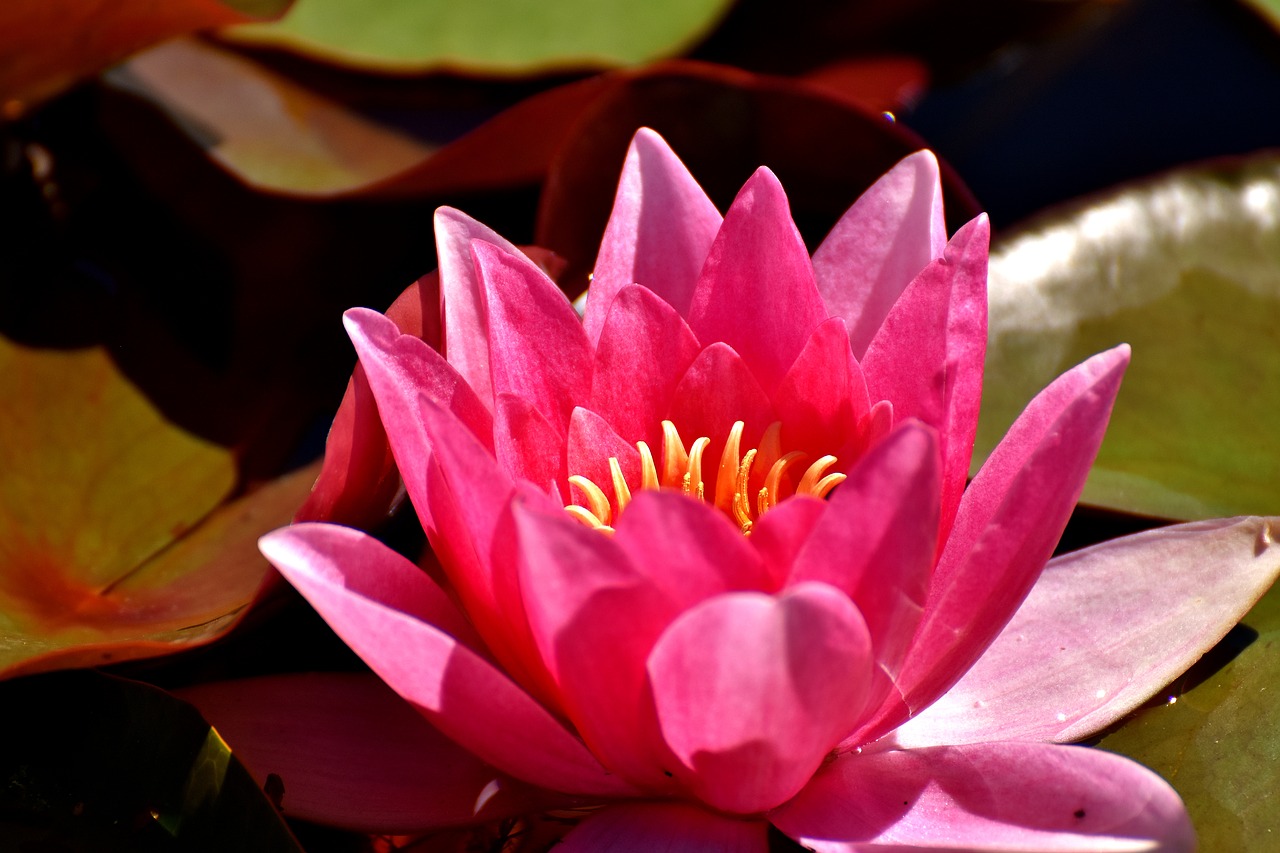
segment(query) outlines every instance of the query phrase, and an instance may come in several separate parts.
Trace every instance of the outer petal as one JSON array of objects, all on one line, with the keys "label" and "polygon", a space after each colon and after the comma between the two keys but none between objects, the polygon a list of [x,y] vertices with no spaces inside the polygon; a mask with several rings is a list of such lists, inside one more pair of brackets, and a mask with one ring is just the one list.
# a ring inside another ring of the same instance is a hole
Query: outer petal
[{"label": "outer petal", "polygon": [[924,607],[936,550],[940,462],[933,431],[917,422],[908,422],[875,446],[860,460],[831,498],[825,511],[794,563],[791,582],[822,581],[845,591],[865,616],[879,670],[872,700],[878,704],[890,691]]},{"label": "outer petal", "polygon": [[[935,571],[924,617],[898,682],[912,711],[919,712],[943,694],[968,670],[1012,616],[1047,562],[1075,503],[1102,438],[1129,354],[1127,345],[1097,355],[1057,379],[1030,403],[971,484]],[[881,732],[904,722],[908,710],[900,708],[885,719]]]},{"label": "outer petal", "polygon": [[777,386],[817,325],[828,316],[817,289],[808,252],[791,218],[786,196],[776,177],[766,168],[761,168],[747,181],[730,208],[710,250],[689,309],[690,326],[704,345],[722,340],[740,354],[768,392]]},{"label": "outer petal", "polygon": [[1082,740],[1118,720],[1173,680],[1229,631],[1280,575],[1280,549],[1272,546],[1279,519],[1243,518],[1186,524],[1118,539],[1052,560],[1010,623],[972,669],[944,697],[895,732],[898,743],[905,745],[1001,740]]},{"label": "outer petal", "polygon": [[475,240],[472,245],[476,268],[485,285],[489,316],[488,335],[490,368],[494,394],[512,393],[531,403],[551,424],[565,431],[573,407],[588,398],[590,351],[578,316],[562,292],[538,267],[522,256],[510,254],[487,243]]},{"label": "outer petal", "polygon": [[551,795],[499,773],[443,735],[375,676],[355,673],[312,673],[272,676],[232,682],[206,683],[175,692],[180,698],[195,705],[263,785],[272,774],[283,782],[282,809],[288,816],[370,833],[400,833],[500,819],[546,806]]},{"label": "outer petal", "polygon": [[978,851],[1192,851],[1195,845],[1193,829],[1177,794],[1153,772],[1120,756],[1089,748],[1029,743],[991,743],[963,746],[847,754],[819,773],[799,796],[769,816],[777,827],[807,847],[823,853],[846,853],[892,849],[934,849]]},{"label": "outer petal", "polygon": [[436,212],[434,221],[441,285],[441,312],[443,316],[443,349],[449,361],[475,391],[485,407],[491,409],[493,400],[489,361],[488,316],[484,286],[475,268],[471,253],[472,240],[482,240],[514,255],[521,255],[518,249],[495,232],[458,210],[442,206]]},{"label": "outer petal", "polygon": [[903,290],[929,262],[942,256],[947,241],[938,163],[931,151],[920,151],[905,158],[869,188],[839,220],[812,257],[817,284],[830,314],[845,319],[855,356],[860,359]]},{"label": "outer petal", "polygon": [[613,302],[596,346],[591,392],[591,407],[611,424],[614,430],[631,442],[644,440],[656,449],[661,435],[660,422],[668,414],[676,385],[700,351],[698,341],[677,311],[643,287],[631,285],[621,289]]},{"label": "outer petal", "polygon": [[728,853],[767,853],[770,849],[767,824],[759,820],[738,820],[687,804],[676,802],[618,804],[591,815],[569,833],[554,849],[559,853]]},{"label": "outer petal", "polygon": [[626,286],[638,283],[659,295],[681,315],[687,314],[694,287],[722,219],[712,203],[661,137],[645,127],[637,132],[629,148],[611,214],[597,258],[584,320],[585,331],[594,346],[598,341],[615,296]]},{"label": "outer petal", "polygon": [[825,584],[811,583],[790,588],[777,598],[759,593],[731,593],[713,598],[681,614],[658,640],[649,659],[648,670],[662,735],[682,764],[673,770],[703,802],[725,811],[752,815],[782,803],[799,791],[835,745],[855,724],[865,703],[872,663],[871,642],[861,615],[845,595]]},{"label": "outer petal", "polygon": [[[330,521],[365,528],[375,527],[387,517],[400,493],[401,481],[363,368],[357,364],[334,419],[326,444],[323,466],[311,493],[295,516],[295,521]],[[387,310],[386,315],[402,333],[421,338],[431,347],[439,342],[439,318],[423,316],[424,303],[429,301],[433,309],[439,304],[438,275],[433,272],[421,278],[402,293]]]},{"label": "outer petal", "polygon": [[[424,573],[410,586],[409,573],[418,570],[372,538],[346,528],[305,525],[286,528],[262,538],[262,552],[310,602],[336,632],[387,683],[442,732],[486,762],[534,784],[569,793],[600,794],[627,789],[602,769],[583,744],[503,673],[443,630],[401,607],[413,595],[434,600],[444,595]],[[394,570],[394,594],[385,602],[371,596],[386,594],[390,566],[400,566]]]},{"label": "outer petal", "polygon": [[782,413],[785,439],[788,449],[800,449],[810,453],[812,458],[827,454],[860,449],[852,445],[860,435],[861,423],[870,410],[865,380],[860,367],[852,355],[843,319],[831,317],[818,326],[791,367],[774,395],[773,402],[777,412]]},{"label": "outer petal", "polygon": [[514,478],[526,480],[561,502],[565,499],[565,489],[567,482],[564,433],[546,420],[531,403],[512,394],[502,393],[495,398],[494,439],[495,455],[500,465]]},{"label": "outer petal", "polygon": [[868,347],[862,363],[871,397],[891,401],[896,419],[917,418],[939,431],[944,466],[942,528],[945,539],[966,483],[977,424],[987,333],[987,303],[986,294],[989,223],[983,214],[961,228],[947,246],[943,257],[929,265],[905,290]]}]

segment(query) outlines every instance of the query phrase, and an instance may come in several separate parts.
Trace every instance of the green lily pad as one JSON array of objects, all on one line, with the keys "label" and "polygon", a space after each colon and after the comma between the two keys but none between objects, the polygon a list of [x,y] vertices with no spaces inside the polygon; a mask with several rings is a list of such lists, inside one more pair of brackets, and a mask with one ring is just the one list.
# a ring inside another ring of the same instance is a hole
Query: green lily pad
[{"label": "green lily pad", "polygon": [[1271,850],[1280,834],[1280,814],[1275,807],[1275,793],[1280,783],[1280,660],[1275,653],[1280,640],[1280,587],[1266,594],[1243,619],[1242,625],[1257,632],[1257,637],[1225,666],[1189,689],[1175,683],[1164,703],[1138,712],[1121,728],[1104,738],[1098,746],[1133,757],[1162,775],[1182,796],[1198,833],[1202,850]]},{"label": "green lily pad", "polygon": [[219,637],[252,600],[271,569],[256,551],[256,537],[288,520],[307,493],[313,473],[302,471],[224,505],[237,476],[231,452],[191,435],[168,422],[120,373],[102,348],[67,351],[27,349],[0,338],[0,498],[0,677],[161,654]]},{"label": "green lily pad", "polygon": [[999,242],[992,253],[990,341],[974,471],[1028,400],[1053,377],[1092,354],[1125,341],[1133,347],[1133,358],[1082,501],[1100,506],[1159,517],[1186,519],[1273,513],[1280,504],[1280,446],[1274,440],[1275,417],[1280,410],[1280,158],[1273,154],[1179,171],[1059,210]]},{"label": "green lily pad", "polygon": [[321,60],[372,70],[403,73],[446,70],[499,75],[516,75],[579,68],[603,68],[634,64],[680,53],[706,34],[731,5],[731,0],[659,0],[642,4],[623,0],[487,0],[481,3],[446,0],[300,0],[278,23],[251,24],[224,31],[225,36],[237,42],[283,47]]},{"label": "green lily pad", "polygon": [[21,679],[0,685],[0,702],[10,735],[0,755],[0,833],[6,849],[66,851],[70,853],[143,853],[243,850],[264,853],[302,853],[277,812],[215,730],[190,706],[153,687],[91,672],[75,672]]}]

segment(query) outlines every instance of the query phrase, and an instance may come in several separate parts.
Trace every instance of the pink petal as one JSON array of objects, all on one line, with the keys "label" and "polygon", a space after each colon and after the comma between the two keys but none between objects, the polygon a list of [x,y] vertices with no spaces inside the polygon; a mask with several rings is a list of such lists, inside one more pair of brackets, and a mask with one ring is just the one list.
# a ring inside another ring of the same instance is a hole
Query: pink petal
[{"label": "pink petal", "polygon": [[940,461],[933,431],[917,422],[907,422],[869,451],[848,473],[848,479],[838,487],[793,566],[791,582],[820,581],[834,586],[848,594],[865,618],[878,670],[871,700],[879,704],[891,690],[924,607],[936,549]]},{"label": "pink petal", "polygon": [[788,498],[759,518],[751,530],[750,542],[756,548],[767,568],[768,582],[760,587],[762,591],[773,593],[781,589],[793,571],[793,566],[797,556],[807,543],[812,531],[825,512],[828,505],[826,501],[802,495]]},{"label": "pink petal", "polygon": [[824,584],[810,583],[790,588],[777,598],[758,593],[727,593],[686,611],[662,634],[649,658],[648,671],[662,733],[681,764],[670,769],[704,802],[723,811],[750,814],[773,808],[799,791],[835,745],[852,727],[862,711],[872,668],[870,641],[861,615],[845,595]]},{"label": "pink petal", "polygon": [[657,294],[681,315],[686,315],[697,279],[722,220],[715,208],[681,162],[658,134],[644,127],[637,132],[630,145],[610,217],[597,258],[583,325],[593,346],[600,337],[615,296],[626,286],[638,283]]},{"label": "pink petal", "polygon": [[759,820],[738,820],[688,804],[677,802],[652,802],[615,805],[590,815],[554,847],[556,853],[716,853],[767,853],[770,849],[767,824]]},{"label": "pink petal", "polygon": [[[636,446],[620,437],[605,420],[593,411],[579,407],[574,410],[570,420],[567,443],[568,474],[586,477],[603,490],[606,495],[613,495],[611,470],[608,461],[611,456],[618,460],[621,472],[631,488],[638,487],[640,475],[640,458]],[[572,502],[580,503],[583,499],[574,486],[570,496]]]},{"label": "pink petal", "polygon": [[572,407],[588,399],[590,350],[579,319],[566,297],[542,271],[524,257],[508,253],[485,242],[473,241],[472,247],[477,271],[485,285],[489,318],[488,335],[490,368],[494,394],[512,393],[531,403],[551,424],[566,430]]},{"label": "pink petal", "polygon": [[776,177],[766,168],[761,168],[747,181],[730,208],[710,250],[689,309],[689,324],[703,345],[722,340],[740,354],[768,391],[776,387],[818,324],[828,316],[816,286],[808,252],[792,220],[786,196]]},{"label": "pink petal", "polygon": [[676,311],[644,287],[630,285],[619,290],[601,330],[596,348],[591,393],[591,408],[605,418],[617,432],[631,442],[644,440],[656,449],[661,436],[660,422],[668,414],[676,385],[700,351],[699,344],[683,319]]},{"label": "pink petal", "polygon": [[1173,680],[1226,634],[1280,575],[1280,548],[1271,547],[1277,519],[1246,518],[1197,522],[1123,537],[1051,561],[1016,614],[971,670],[945,696],[896,731],[896,740],[904,745],[1000,740],[1072,741],[1086,738],[1120,719]]},{"label": "pink petal", "polygon": [[[295,516],[295,521],[330,521],[368,529],[375,527],[387,518],[400,494],[401,481],[363,368],[357,364],[329,432],[322,469],[310,494]],[[438,275],[434,272],[424,276],[404,291],[387,310],[386,315],[402,333],[421,338],[433,347],[439,342],[439,320],[433,316],[423,317],[423,304],[428,300],[434,309],[439,304]]]},{"label": "pink petal", "polygon": [[710,478],[717,468],[727,437],[735,421],[742,420],[745,424],[741,446],[744,450],[757,445],[764,432],[777,417],[768,398],[741,357],[724,343],[715,343],[703,350],[678,383],[670,414],[687,450],[698,437],[708,437],[711,441],[702,457],[709,462],[703,468],[708,495],[714,495]]},{"label": "pink petal", "polygon": [[547,421],[528,401],[509,393],[502,393],[496,396],[494,415],[494,439],[495,455],[499,464],[511,477],[526,480],[561,502],[567,497],[564,490],[567,485],[564,433]]},{"label": "pink petal", "polygon": [[[1047,561],[1076,502],[1103,435],[1130,352],[1124,345],[1093,357],[1055,380],[1027,406],[970,485],[934,574],[924,617],[898,682],[912,711],[921,711],[949,689],[969,669],[1017,610]],[[887,717],[886,728],[900,724],[909,714],[901,707]]]},{"label": "pink petal", "polygon": [[261,786],[273,774],[283,785],[282,810],[286,816],[372,833],[402,833],[495,820],[546,807],[552,795],[497,772],[439,732],[375,676],[355,673],[311,673],[280,675],[232,682],[206,683],[176,691],[178,697],[193,704],[226,741]]},{"label": "pink petal", "polygon": [[934,849],[978,851],[1193,851],[1195,834],[1176,792],[1156,774],[1121,756],[1083,747],[1025,743],[990,743],[961,746],[846,754],[818,774],[799,796],[769,816],[778,828],[808,848],[824,853],[860,853],[880,849]]},{"label": "pink petal", "polygon": [[775,409],[783,415],[784,438],[787,448],[805,450],[814,458],[830,453],[839,453],[859,436],[861,422],[870,409],[865,380],[860,367],[852,354],[843,319],[831,317],[817,327],[775,393],[773,400]]},{"label": "pink petal", "polygon": [[484,284],[477,272],[471,253],[472,240],[482,240],[514,255],[521,254],[518,249],[495,232],[460,211],[446,206],[436,210],[434,222],[440,279],[441,299],[440,311],[443,316],[443,349],[449,361],[475,392],[485,407],[492,409],[493,394],[489,361],[488,316]]},{"label": "pink petal", "polygon": [[[528,782],[568,793],[593,794],[617,793],[627,787],[609,776],[577,738],[494,666],[446,632],[402,609],[405,599],[401,585],[406,573],[417,569],[371,538],[342,527],[339,535],[317,526],[295,526],[267,535],[261,542],[263,553],[309,601],[337,634],[399,695],[414,705],[436,728],[482,760]],[[399,560],[403,565],[393,586],[388,586],[381,572]],[[400,593],[385,603],[365,594],[365,590]],[[423,573],[418,590],[435,586]],[[330,551],[335,540],[348,546]]]},{"label": "pink petal", "polygon": [[920,151],[905,158],[867,190],[841,218],[814,254],[812,261],[817,283],[830,315],[845,319],[855,356],[861,359],[873,337],[907,285],[934,259],[941,257],[946,240],[943,204],[937,160],[930,151]]},{"label": "pink petal", "polygon": [[987,303],[986,294],[989,223],[984,214],[962,227],[946,247],[943,257],[929,264],[904,291],[868,347],[862,365],[872,398],[892,401],[896,419],[917,418],[938,430],[944,467],[942,529],[944,539],[949,530],[968,475],[978,415],[987,333]]},{"label": "pink petal", "polygon": [[[420,399],[430,399],[452,412],[470,433],[486,447],[492,447],[492,418],[459,374],[435,351],[415,337],[401,333],[390,319],[367,309],[356,308],[345,312],[344,323],[360,358],[360,366],[377,403],[376,413],[368,410],[371,400],[364,396],[359,379],[354,381],[354,401],[359,409],[363,429],[372,430],[371,417],[378,417],[397,460],[408,492],[419,512],[427,511],[425,476],[431,454],[431,444],[426,435]],[[359,459],[370,466],[377,462],[377,453]]]}]

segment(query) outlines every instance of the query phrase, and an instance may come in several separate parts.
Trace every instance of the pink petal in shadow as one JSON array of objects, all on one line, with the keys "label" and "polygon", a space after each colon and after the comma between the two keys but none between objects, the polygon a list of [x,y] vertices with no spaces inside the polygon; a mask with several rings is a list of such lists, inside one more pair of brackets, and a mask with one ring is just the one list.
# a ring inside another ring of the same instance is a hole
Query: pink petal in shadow
[{"label": "pink petal in shadow", "polygon": [[500,466],[513,478],[527,481],[562,503],[567,497],[567,481],[564,434],[544,418],[528,401],[509,393],[502,393],[496,396],[494,414],[494,438],[495,456]]},{"label": "pink petal in shadow", "polygon": [[800,449],[809,453],[811,458],[858,449],[863,419],[868,415],[870,408],[865,380],[860,367],[852,354],[842,318],[830,318],[819,325],[789,370],[773,397],[774,408],[783,416],[784,441],[788,449]]},{"label": "pink petal in shadow", "polygon": [[598,343],[616,295],[629,285],[638,284],[657,294],[681,316],[686,315],[700,271],[723,219],[681,162],[658,134],[644,127],[635,134],[626,157],[613,208],[596,262],[584,319],[586,332],[593,346]]},{"label": "pink petal in shadow", "polygon": [[907,285],[934,259],[941,257],[947,240],[938,163],[931,151],[920,151],[905,158],[868,189],[841,218],[815,252],[812,260],[816,281],[830,315],[845,319],[854,355],[861,360],[873,337]]},{"label": "pink petal in shadow", "polygon": [[570,832],[554,849],[559,853],[679,853],[767,853],[770,849],[767,823],[759,820],[731,818],[690,804],[678,802],[649,802],[614,805],[592,814]]}]

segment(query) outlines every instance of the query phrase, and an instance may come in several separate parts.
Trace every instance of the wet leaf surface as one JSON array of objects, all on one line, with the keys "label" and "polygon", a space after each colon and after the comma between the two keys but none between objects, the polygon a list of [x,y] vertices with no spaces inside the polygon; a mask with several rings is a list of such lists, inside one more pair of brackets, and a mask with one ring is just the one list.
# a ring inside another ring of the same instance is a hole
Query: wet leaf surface
[{"label": "wet leaf surface", "polygon": [[1264,155],[1179,171],[1053,212],[998,243],[991,261],[991,324],[978,459],[989,452],[1023,404],[1054,376],[1093,353],[1125,341],[1133,346],[1133,358],[1083,499],[1096,505],[1153,516],[1186,519],[1272,512],[1280,499],[1280,454],[1273,439],[1275,414],[1280,406],[1280,157]]}]

